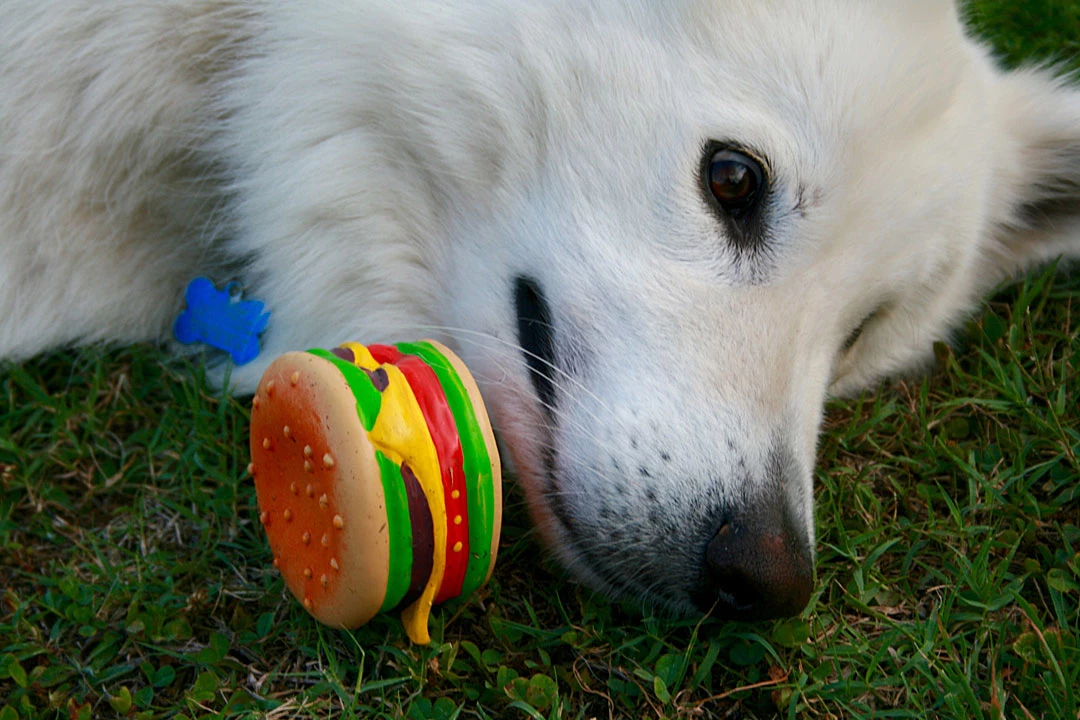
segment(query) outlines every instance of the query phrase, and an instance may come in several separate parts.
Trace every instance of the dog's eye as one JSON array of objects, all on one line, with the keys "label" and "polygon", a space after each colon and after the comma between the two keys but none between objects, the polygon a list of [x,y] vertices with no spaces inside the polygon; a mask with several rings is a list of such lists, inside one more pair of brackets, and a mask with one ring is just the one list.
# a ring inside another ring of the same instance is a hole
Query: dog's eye
[{"label": "dog's eye", "polygon": [[759,162],[746,154],[728,149],[722,149],[713,152],[706,166],[706,179],[709,190],[724,211],[737,218],[745,214],[754,206],[764,183],[764,170]]}]

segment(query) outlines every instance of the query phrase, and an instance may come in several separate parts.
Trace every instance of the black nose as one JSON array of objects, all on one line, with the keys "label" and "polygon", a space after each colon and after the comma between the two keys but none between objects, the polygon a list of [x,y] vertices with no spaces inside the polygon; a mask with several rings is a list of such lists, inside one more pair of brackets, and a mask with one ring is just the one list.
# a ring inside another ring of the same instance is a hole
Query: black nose
[{"label": "black nose", "polygon": [[793,616],[801,612],[808,604],[813,584],[813,566],[809,549],[789,523],[746,519],[726,522],[707,546],[703,579],[696,601],[703,611],[713,610],[714,614],[735,619],[756,620]]}]

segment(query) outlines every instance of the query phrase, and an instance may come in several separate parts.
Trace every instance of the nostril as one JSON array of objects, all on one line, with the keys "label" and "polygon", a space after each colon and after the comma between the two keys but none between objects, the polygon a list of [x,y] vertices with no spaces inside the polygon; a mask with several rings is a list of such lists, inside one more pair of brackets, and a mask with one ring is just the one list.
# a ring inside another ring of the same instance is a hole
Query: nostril
[{"label": "nostril", "polygon": [[762,619],[791,616],[799,613],[808,603],[812,589],[813,575],[809,554],[788,533],[756,530],[749,526],[728,522],[720,528],[707,547],[702,586],[697,598],[699,607],[706,612],[716,605],[719,613],[745,619]]},{"label": "nostril", "polygon": [[531,278],[520,276],[515,279],[514,298],[518,329],[518,339],[530,371],[531,380],[540,401],[549,409],[553,407],[555,399],[555,392],[552,378],[555,360],[554,337],[550,308],[538,283]]}]

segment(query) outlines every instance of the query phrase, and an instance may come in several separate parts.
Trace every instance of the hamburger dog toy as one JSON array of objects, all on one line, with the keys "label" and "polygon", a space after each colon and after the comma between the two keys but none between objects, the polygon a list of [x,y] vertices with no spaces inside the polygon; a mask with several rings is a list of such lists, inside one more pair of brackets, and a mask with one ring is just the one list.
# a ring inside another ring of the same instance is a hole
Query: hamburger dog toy
[{"label": "hamburger dog toy", "polygon": [[478,388],[462,362],[450,350],[432,340],[395,346],[346,343],[336,349],[289,353],[276,359],[263,374],[251,407],[251,474],[255,480],[260,514],[277,566],[291,592],[317,620],[335,627],[356,628],[380,613],[403,607],[402,622],[412,642],[429,644],[428,621],[431,605],[474,592],[490,578],[496,557],[501,523],[501,469],[494,438]]}]

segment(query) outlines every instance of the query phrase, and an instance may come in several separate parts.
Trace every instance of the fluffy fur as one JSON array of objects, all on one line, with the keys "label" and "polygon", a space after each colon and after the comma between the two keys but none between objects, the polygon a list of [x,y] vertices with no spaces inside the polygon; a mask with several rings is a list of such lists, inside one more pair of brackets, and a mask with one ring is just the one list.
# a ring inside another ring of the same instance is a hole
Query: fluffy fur
[{"label": "fluffy fur", "polygon": [[[232,374],[240,389],[250,391],[266,363],[283,350],[431,335],[455,347],[475,370],[544,536],[566,564],[596,587],[687,611],[701,583],[702,556],[723,518],[765,512],[793,518],[799,544],[813,548],[812,465],[826,393],[850,393],[924,362],[932,348],[993,284],[1038,262],[1080,252],[1077,194],[1080,177],[1080,94],[1042,70],[1003,73],[963,30],[956,6],[946,0],[540,0],[268,2],[264,0],[4,0],[0,5],[0,356],[16,360],[72,343],[166,341],[190,278],[238,279],[275,313],[260,360]],[[710,139],[746,148],[768,166],[770,195],[760,243],[752,250],[735,243],[706,197],[699,170]],[[519,345],[514,289],[518,277],[534,282],[550,307],[553,397],[542,403]]]}]

